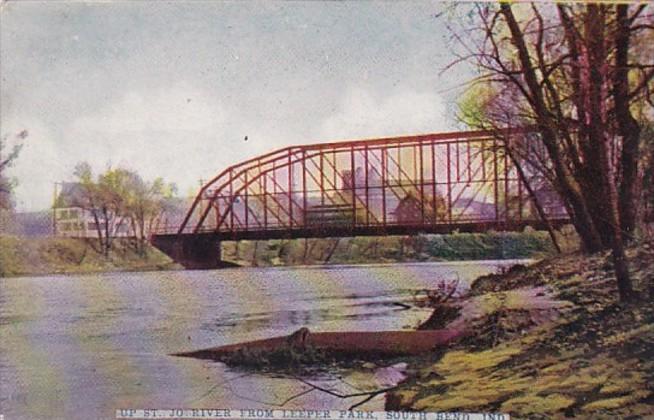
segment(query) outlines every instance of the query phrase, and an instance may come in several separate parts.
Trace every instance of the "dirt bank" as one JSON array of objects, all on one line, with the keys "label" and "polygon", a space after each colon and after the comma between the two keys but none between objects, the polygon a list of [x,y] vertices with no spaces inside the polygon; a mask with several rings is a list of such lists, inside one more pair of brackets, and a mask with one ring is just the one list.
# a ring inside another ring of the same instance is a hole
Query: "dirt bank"
[{"label": "dirt bank", "polygon": [[[459,303],[476,333],[447,348],[437,362],[417,362],[410,377],[397,390],[387,394],[386,408],[390,410],[491,412],[505,412],[519,418],[545,418],[575,416],[587,418],[646,416],[654,414],[654,307],[651,294],[654,284],[654,244],[650,242],[630,249],[628,253],[635,285],[641,296],[640,302],[629,305],[619,304],[610,258],[606,254],[589,256],[573,254],[543,261],[528,267],[517,267],[507,273],[485,276],[474,282],[467,299]],[[453,322],[463,322],[460,317]]]},{"label": "dirt bank", "polygon": [[65,238],[46,237],[42,238],[24,238],[13,236],[0,236],[0,277],[7,276],[37,275],[61,273],[89,273],[115,271],[145,271],[181,268],[161,252],[152,247],[147,247],[144,253],[139,253],[128,241],[116,240],[108,258],[100,254],[91,239]]}]

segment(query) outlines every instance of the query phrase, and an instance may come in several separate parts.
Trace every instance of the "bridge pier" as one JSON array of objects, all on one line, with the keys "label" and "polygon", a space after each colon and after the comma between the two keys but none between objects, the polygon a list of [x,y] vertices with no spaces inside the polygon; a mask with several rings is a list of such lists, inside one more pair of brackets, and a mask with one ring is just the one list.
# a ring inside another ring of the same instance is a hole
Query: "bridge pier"
[{"label": "bridge pier", "polygon": [[188,269],[212,269],[234,267],[239,265],[221,260],[221,249],[220,242],[214,234],[171,234],[169,235],[156,235],[152,237],[151,242],[154,246],[166,254],[176,262]]}]

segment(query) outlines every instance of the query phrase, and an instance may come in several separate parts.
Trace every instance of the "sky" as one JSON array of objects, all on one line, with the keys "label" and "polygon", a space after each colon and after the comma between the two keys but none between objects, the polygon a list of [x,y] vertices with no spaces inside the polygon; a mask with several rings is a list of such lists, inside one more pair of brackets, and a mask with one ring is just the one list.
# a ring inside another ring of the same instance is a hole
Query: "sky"
[{"label": "sky", "polygon": [[15,199],[18,211],[38,211],[52,206],[54,181],[71,181],[76,163],[86,161],[97,171],[119,166],[134,169],[147,179],[158,177],[177,184],[180,195],[194,194],[201,179],[207,180],[231,164],[287,145],[456,130],[456,99],[474,72],[465,65],[441,72],[454,59],[442,12],[448,5],[439,2],[205,1],[75,1],[0,1],[0,132],[10,145],[21,141],[19,133],[27,130],[23,150],[8,174],[16,179]]}]

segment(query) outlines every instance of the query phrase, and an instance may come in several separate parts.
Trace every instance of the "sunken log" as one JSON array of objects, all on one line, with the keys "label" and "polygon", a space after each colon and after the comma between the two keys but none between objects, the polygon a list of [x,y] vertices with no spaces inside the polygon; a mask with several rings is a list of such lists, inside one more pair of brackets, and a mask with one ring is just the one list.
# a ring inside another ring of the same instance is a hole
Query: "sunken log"
[{"label": "sunken log", "polygon": [[464,336],[464,330],[452,329],[409,331],[349,332],[326,332],[310,333],[308,329],[303,328],[290,335],[253,341],[173,354],[175,356],[190,357],[206,359],[221,360],[236,353],[245,351],[260,353],[268,353],[291,348],[300,351],[308,348],[337,356],[365,356],[388,357],[424,354]]}]

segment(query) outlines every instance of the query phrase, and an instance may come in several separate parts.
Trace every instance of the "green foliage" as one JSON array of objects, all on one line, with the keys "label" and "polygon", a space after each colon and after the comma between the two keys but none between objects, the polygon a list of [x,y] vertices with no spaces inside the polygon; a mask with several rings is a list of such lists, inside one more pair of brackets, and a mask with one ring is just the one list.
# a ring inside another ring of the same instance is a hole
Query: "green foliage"
[{"label": "green foliage", "polygon": [[[505,233],[492,232],[484,234],[457,233],[449,235],[430,235],[371,237],[342,238],[329,261],[330,264],[385,263],[403,261],[438,261],[463,260],[530,258],[551,254],[555,251],[546,232],[532,231]],[[305,239],[260,242],[257,249],[256,258],[253,263],[255,241],[240,241],[237,253],[235,243],[226,241],[223,245],[223,259],[230,260],[243,265],[254,265],[263,266],[272,265],[323,264],[335,243],[335,238],[314,238],[305,243]]]},{"label": "green foliage", "polygon": [[459,99],[457,104],[459,109],[457,116],[462,123],[470,127],[485,127],[489,125],[489,119],[488,110],[489,104],[495,94],[491,86],[484,83],[475,83],[468,88]]},{"label": "green foliage", "polygon": [[4,277],[15,274],[20,273],[21,260],[19,255],[18,239],[14,237],[8,237],[0,236],[0,277]]},{"label": "green foliage", "polygon": [[127,225],[138,241],[138,249],[141,253],[145,253],[145,244],[148,232],[152,229],[155,221],[166,209],[165,200],[173,197],[176,192],[176,185],[165,183],[161,177],[151,181],[146,181],[135,171],[123,168],[110,168],[95,177],[89,164],[83,161],[77,165],[74,173],[82,187],[83,195],[80,201],[79,206],[91,212],[93,216],[99,220],[106,221],[106,226],[104,230],[98,227],[98,236],[106,255],[111,247],[114,237],[121,226]]},{"label": "green foliage", "polygon": [[430,238],[427,245],[428,251],[431,256],[448,260],[465,259],[491,259],[526,258],[545,253],[550,253],[554,250],[547,234],[542,232],[520,233],[501,233],[492,232],[481,234],[464,234],[438,235]]}]

